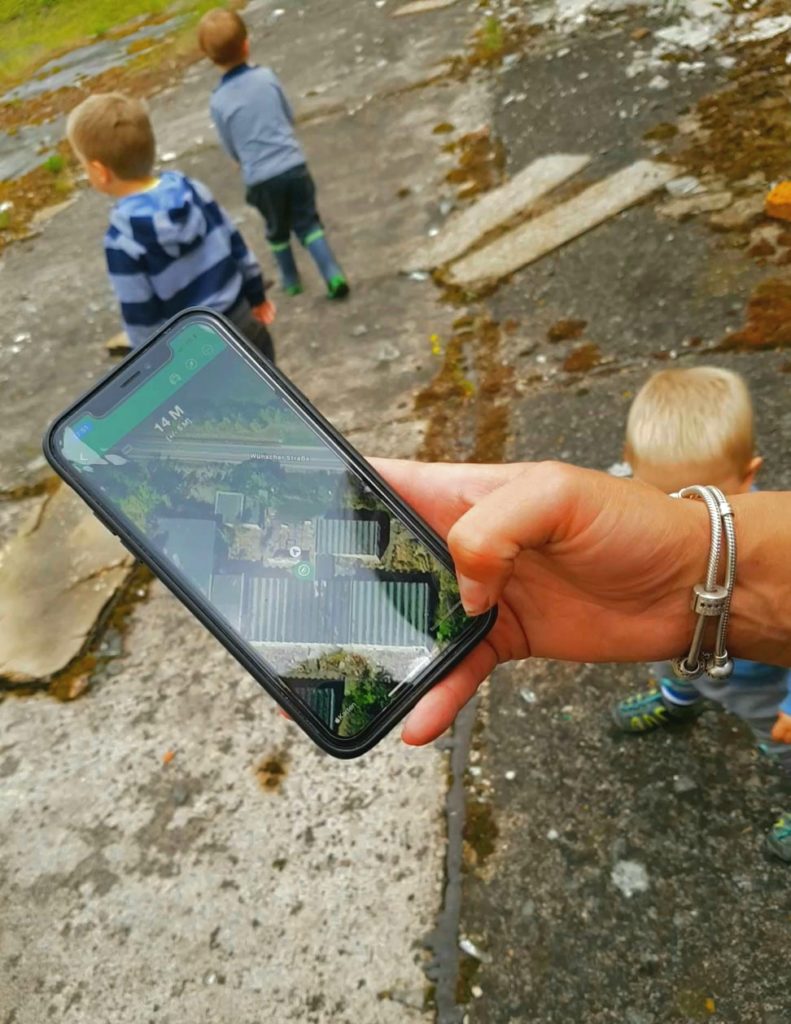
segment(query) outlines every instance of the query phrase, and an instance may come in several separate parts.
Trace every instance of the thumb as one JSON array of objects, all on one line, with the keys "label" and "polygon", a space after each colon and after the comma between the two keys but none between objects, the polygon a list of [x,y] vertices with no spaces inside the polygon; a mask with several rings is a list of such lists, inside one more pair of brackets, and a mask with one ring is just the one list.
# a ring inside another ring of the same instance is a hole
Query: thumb
[{"label": "thumb", "polygon": [[527,464],[521,473],[480,499],[455,522],[448,535],[448,545],[455,564],[463,604],[469,614],[479,614],[496,604],[513,572],[516,560],[522,551],[540,548],[566,531],[570,511],[588,472],[558,463]]}]

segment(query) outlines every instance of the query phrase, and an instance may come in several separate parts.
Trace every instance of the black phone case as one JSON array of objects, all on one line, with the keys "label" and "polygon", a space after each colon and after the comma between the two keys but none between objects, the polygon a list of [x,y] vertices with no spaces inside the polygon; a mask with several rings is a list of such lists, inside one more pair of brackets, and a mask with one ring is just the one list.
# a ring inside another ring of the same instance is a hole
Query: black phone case
[{"label": "black phone case", "polygon": [[50,424],[43,438],[43,451],[51,467],[86,503],[97,518],[141,561],[152,571],[311,738],[321,749],[338,758],[354,758],[371,749],[411,710],[423,695],[455,666],[484,638],[496,621],[497,608],[473,619],[468,631],[432,663],[414,686],[357,736],[341,740],[330,733],[303,702],[293,695],[280,678],[256,657],[202,598],[175,576],[169,566],[135,537],[120,520],[116,521],[84,485],[83,480],[58,453],[54,439],[60,427],[77,413],[83,404],[104,388],[109,381],[122,374],[151,347],[164,337],[191,323],[206,323],[242,350],[299,408],[330,446],[334,448],[372,490],[421,540],[446,567],[455,570],[447,548],[439,537],[392,489],[364,458],[318,411],[290,380],[276,367],[264,359],[226,318],[211,310],[196,307],[184,311],[171,319],[141,347],[133,352]]}]

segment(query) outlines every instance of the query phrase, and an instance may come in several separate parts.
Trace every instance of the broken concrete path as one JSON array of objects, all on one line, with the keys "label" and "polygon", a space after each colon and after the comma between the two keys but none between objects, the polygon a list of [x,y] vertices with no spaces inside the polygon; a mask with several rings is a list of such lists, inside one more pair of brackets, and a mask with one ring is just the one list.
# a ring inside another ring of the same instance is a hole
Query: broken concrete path
[{"label": "broken concrete path", "polygon": [[578,173],[590,162],[590,155],[553,154],[533,161],[504,185],[494,190],[450,220],[439,236],[411,256],[408,270],[433,269],[462,255],[476,242],[520,213],[526,213],[535,202]]},{"label": "broken concrete path", "polygon": [[37,511],[28,523],[0,554],[0,677],[16,683],[46,679],[65,667],[82,651],[102,611],[127,579],[133,564],[132,556],[99,522],[71,490],[62,485],[51,497],[43,497]]},{"label": "broken concrete path", "polygon": [[643,199],[677,175],[677,170],[671,165],[642,160],[589,187],[584,192],[500,238],[482,249],[459,261],[450,269],[449,280],[453,285],[469,285],[488,279],[499,279],[529,264]]},{"label": "broken concrete path", "polygon": [[449,7],[456,3],[458,0],[413,0],[414,1],[394,10],[392,17],[398,17],[415,14],[424,13]]}]

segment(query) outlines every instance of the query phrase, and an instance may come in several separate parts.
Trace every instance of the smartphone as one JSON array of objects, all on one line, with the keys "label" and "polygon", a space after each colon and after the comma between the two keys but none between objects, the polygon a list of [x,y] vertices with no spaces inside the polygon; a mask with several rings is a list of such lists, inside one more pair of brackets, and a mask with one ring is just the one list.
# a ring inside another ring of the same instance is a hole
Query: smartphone
[{"label": "smartphone", "polygon": [[450,555],[442,542],[280,371],[254,350],[225,318],[208,310],[192,309],[177,316],[50,425],[44,439],[44,453],[56,472],[86,501],[96,515],[188,607],[319,746],[336,757],[356,757],[374,746],[418,700],[483,638],[495,621],[496,611],[472,618],[463,611]]}]

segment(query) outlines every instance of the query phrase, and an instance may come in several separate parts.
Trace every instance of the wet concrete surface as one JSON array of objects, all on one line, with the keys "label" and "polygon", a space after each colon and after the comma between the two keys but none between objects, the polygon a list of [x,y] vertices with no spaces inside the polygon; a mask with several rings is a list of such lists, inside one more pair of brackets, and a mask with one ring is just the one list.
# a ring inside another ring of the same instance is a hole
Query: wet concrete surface
[{"label": "wet concrete surface", "polygon": [[652,146],[645,143],[642,135],[660,123],[674,121],[682,112],[725,80],[725,71],[709,63],[704,71],[692,75],[680,73],[673,62],[665,62],[663,73],[669,87],[659,90],[648,87],[656,71],[627,73],[636,60],[650,52],[653,40],[650,35],[638,41],[631,37],[636,28],[655,29],[665,21],[636,13],[563,33],[549,34],[537,44],[535,52],[501,73],[495,103],[497,128],[508,141],[508,167],[520,168],[530,160],[550,152],[589,152],[595,157],[585,175],[594,179],[612,172],[641,157],[652,156]]},{"label": "wet concrete surface", "polygon": [[[640,667],[521,664],[497,672],[480,704],[468,751],[464,729],[456,736],[455,770],[467,760],[465,822],[458,785],[447,797],[446,742],[421,752],[404,751],[394,736],[361,762],[338,764],[318,754],[158,585],[134,610],[117,655],[101,660],[83,699],[64,705],[42,698],[0,702],[3,845],[0,873],[0,1008],[10,1024],[133,1020],[363,1022],[655,1024],[708,1020],[739,1024],[790,1024],[786,980],[791,918],[787,868],[765,859],[760,842],[775,813],[791,806],[791,793],[758,756],[738,723],[712,710],[691,730],[628,741],[612,736],[607,703],[645,680]],[[308,293],[282,308],[275,336],[284,369],[365,452],[410,456],[420,448],[436,408],[413,402],[440,365],[428,336],[450,337],[452,321],[469,310],[439,305],[433,284],[397,275],[453,193],[442,180],[453,161],[432,129],[444,121],[466,132],[490,121],[503,139],[511,172],[552,151],[591,151],[595,178],[653,152],[640,136],[718,83],[718,71],[687,79],[668,70],[669,89],[639,94],[625,75],[640,14],[537,41],[535,54],[500,72],[419,88],[462,43],[479,12],[461,4],[433,14],[393,20],[375,4],[316,0],[272,21],[270,4],[254,6],[251,18],[269,33],[260,54],[278,69],[306,119],[302,131],[328,228],[355,288],[348,305],[327,305],[307,264]],[[517,323],[502,335],[497,357],[510,363],[507,458],[560,457],[603,468],[619,460],[628,401],[651,370],[667,365],[714,362],[744,371],[757,400],[764,487],[791,487],[786,451],[790,424],[783,352],[723,355],[704,350],[742,322],[745,300],[764,271],[697,220],[679,225],[656,217],[657,198],[627,212],[526,269],[469,311]],[[101,342],[118,328],[99,249],[106,201],[86,192],[32,241],[11,249],[0,267],[0,286],[15,297],[0,347],[4,401],[0,451],[3,490],[36,479],[39,434],[47,418],[108,365]],[[198,66],[153,105],[161,150],[215,189],[267,266],[261,228],[213,141],[204,103],[214,74]],[[562,369],[569,355],[586,343],[599,346],[603,362],[586,373]],[[569,316],[587,322],[578,338],[552,343],[547,330]],[[462,456],[479,443],[465,422],[452,438]],[[482,953],[484,963],[453,948],[461,934]],[[23,514],[9,511],[0,522],[10,531]]]},{"label": "wet concrete surface", "polygon": [[[791,792],[760,760],[737,721],[712,710],[692,729],[637,738],[614,737],[606,712],[614,696],[644,685],[644,675],[635,667],[553,665],[536,663],[500,670],[491,681],[486,729],[480,737],[482,774],[474,780],[498,830],[494,853],[465,879],[462,926],[492,959],[472,973],[468,964],[469,1021],[495,1024],[527,1021],[641,1024],[710,1020],[746,1024],[784,1024],[788,1021],[787,954],[790,927],[787,865],[768,861],[760,842],[774,815],[790,804]],[[613,882],[613,872],[624,862],[641,866],[648,887],[629,896]],[[520,693],[529,687],[536,702],[527,704]]]},{"label": "wet concrete surface", "polygon": [[[396,18],[368,3],[357,4],[354,17],[339,17],[335,0],[295,4],[288,16],[271,21],[272,3],[258,6],[250,16],[253,29],[259,21],[266,40],[253,41],[253,57],[270,63],[281,75],[298,115],[311,119],[300,130],[310,164],[316,166],[320,208],[340,257],[356,285],[354,306],[336,307],[325,303],[311,266],[304,269],[309,291],[299,302],[285,304],[275,332],[285,367],[312,397],[319,397],[322,378],[343,359],[322,360],[316,369],[316,354],[332,343],[332,353],[363,350],[372,362],[376,343],[409,336],[406,344],[417,347],[434,328],[438,313],[419,318],[409,312],[418,295],[434,310],[433,287],[397,277],[403,247],[424,235],[437,200],[435,162],[439,147],[430,130],[456,104],[458,125],[476,127],[489,114],[473,90],[439,84],[431,95],[411,87],[437,75],[443,60],[461,48],[472,21],[470,11],[425,15],[416,23]],[[0,442],[0,492],[32,480],[42,432],[49,418],[102,374],[108,365],[102,342],[118,330],[116,307],[106,276],[102,246],[108,206],[106,198],[85,189],[78,203],[47,224],[39,238],[10,247],[0,263],[0,290],[12,300],[0,332],[0,383],[4,396]],[[208,98],[218,78],[212,67],[202,63],[189,70],[184,85],[158,96],[152,109],[159,154],[176,154],[169,166],[204,179],[237,220],[270,276],[274,276],[259,215],[244,203],[236,170],[218,148],[208,114]],[[377,369],[379,375],[403,371],[403,359]],[[370,330],[363,343],[349,334],[361,322]],[[321,317],[321,342],[314,324],[305,323],[306,310]],[[398,190],[412,189],[408,202],[397,198]],[[326,393],[339,394],[334,384]]]},{"label": "wet concrete surface", "polygon": [[[112,657],[100,656],[81,699],[61,705],[48,696],[23,699],[0,693],[0,1021],[20,1024],[140,1021],[331,1022],[401,1022],[432,1019],[432,984],[423,971],[443,889],[446,754],[438,748],[410,752],[394,735],[364,759],[349,765],[320,755],[176,601],[157,585],[149,598],[138,597]],[[440,86],[371,99],[354,114],[313,119],[300,131],[316,179],[327,230],[353,284],[348,303],[328,304],[313,268],[299,252],[307,292],[292,303],[272,292],[281,310],[274,332],[281,365],[364,452],[410,457],[420,445],[424,427],[412,410],[414,394],[434,369],[428,334],[448,332],[456,311],[438,307],[434,285],[398,275],[406,249],[425,234],[436,209],[439,142],[431,130],[450,113],[463,131],[474,129],[488,109],[484,87]],[[107,201],[86,190],[33,241],[9,248],[0,272],[3,294],[14,296],[0,354],[4,398],[0,456],[5,490],[32,485],[40,474],[39,437],[47,420],[109,366],[103,341],[119,329],[100,250]],[[353,108],[379,84],[387,94],[436,73],[436,61],[462,47],[471,12],[413,25],[364,3],[325,2],[310,4],[310,19],[269,19],[269,6],[258,8],[268,39],[259,49],[281,72],[298,110],[316,112],[318,103]],[[260,218],[243,204],[241,184],[213,140],[206,105],[215,76],[210,68],[193,68],[185,85],[152,102],[161,152],[178,152],[173,164],[207,182],[230,211],[272,275]],[[10,532],[25,516],[7,501],[1,523]],[[313,98],[303,96],[332,75],[337,85]]]},{"label": "wet concrete surface", "polygon": [[158,584],[132,617],[121,656],[107,661],[82,699],[63,705],[46,696],[0,702],[0,813],[3,822],[0,1020],[31,1024],[45,1021],[196,1021],[391,1022],[420,1021],[427,990],[420,937],[432,927],[441,873],[440,815],[444,776],[441,756],[433,749],[410,753],[392,736],[371,757],[350,764],[322,755],[279,715],[263,692]]},{"label": "wet concrete surface", "polygon": [[[486,808],[488,829],[473,837],[472,862],[467,866],[460,928],[486,952],[486,962],[463,958],[459,995],[472,1024],[670,1024],[670,1022],[723,1021],[729,1024],[788,1024],[787,951],[791,937],[788,867],[765,856],[762,839],[778,813],[791,808],[791,789],[755,749],[745,728],[713,708],[695,728],[631,739],[615,736],[609,719],[609,704],[646,682],[641,666],[574,666],[531,662],[497,670],[486,699],[469,778],[471,800]],[[638,387],[653,370],[674,365],[717,364],[741,371],[751,386],[758,416],[759,449],[766,459],[761,484],[771,489],[789,487],[787,383],[784,352],[726,354],[707,350],[740,323],[753,284],[767,273],[699,221],[677,224],[658,219],[653,200],[627,212],[514,276],[487,301],[495,317],[520,321],[509,347],[518,395],[511,405],[509,454],[513,459],[560,458],[603,469],[620,460],[627,407]],[[604,152],[600,167],[613,168],[650,150],[636,140],[647,121],[613,120],[612,102],[577,110],[565,99],[571,76],[545,75],[541,89],[528,88],[539,65],[529,65],[507,72],[505,89],[528,91],[519,116],[496,100],[496,125],[507,145],[509,167],[579,138],[592,152]],[[565,61],[576,68],[578,47],[591,76],[584,81],[590,98],[618,94],[621,63],[610,51],[623,43],[603,42],[597,59],[598,36],[571,43]],[[569,374],[562,367],[567,355],[586,341],[599,346],[605,364]],[[563,317],[586,322],[579,339],[550,343],[548,328]],[[679,113],[690,96],[684,89],[663,91],[655,120]],[[495,849],[482,866],[476,862],[474,843],[491,841]],[[621,877],[630,873],[648,887],[627,895]],[[619,31],[621,39],[640,23],[636,16]]]}]

